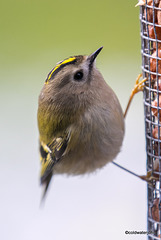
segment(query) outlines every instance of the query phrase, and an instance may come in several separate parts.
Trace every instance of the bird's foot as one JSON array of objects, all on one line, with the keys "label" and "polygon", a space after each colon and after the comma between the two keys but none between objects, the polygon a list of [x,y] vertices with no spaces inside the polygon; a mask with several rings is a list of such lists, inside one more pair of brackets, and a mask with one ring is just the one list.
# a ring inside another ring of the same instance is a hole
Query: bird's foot
[{"label": "bird's foot", "polygon": [[133,98],[135,94],[141,91],[143,91],[144,87],[144,82],[148,79],[146,78],[142,79],[144,80],[139,81],[142,76],[142,74],[139,74],[136,80],[135,85],[131,93],[127,106],[124,114],[124,118],[125,118],[130,105]]},{"label": "bird's foot", "polygon": [[132,99],[134,95],[139,92],[144,90],[144,86],[143,83],[148,79],[146,78],[145,78],[139,82],[139,81],[142,76],[142,74],[139,74],[136,80],[134,88],[132,91],[131,96],[132,94]]}]

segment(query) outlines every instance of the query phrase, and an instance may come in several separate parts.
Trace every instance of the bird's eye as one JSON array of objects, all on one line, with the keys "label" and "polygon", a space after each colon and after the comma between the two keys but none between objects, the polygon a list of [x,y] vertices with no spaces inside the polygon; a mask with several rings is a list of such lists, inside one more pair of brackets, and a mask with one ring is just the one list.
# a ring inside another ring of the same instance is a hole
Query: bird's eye
[{"label": "bird's eye", "polygon": [[83,72],[81,71],[79,71],[75,73],[74,78],[77,82],[78,81],[82,80],[83,76]]}]

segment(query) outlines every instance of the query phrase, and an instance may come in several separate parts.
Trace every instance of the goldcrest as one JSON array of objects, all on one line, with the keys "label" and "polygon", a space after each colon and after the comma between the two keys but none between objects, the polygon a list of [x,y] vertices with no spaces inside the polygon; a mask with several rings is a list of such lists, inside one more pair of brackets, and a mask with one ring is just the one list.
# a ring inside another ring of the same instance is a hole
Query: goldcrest
[{"label": "goldcrest", "polygon": [[38,106],[38,125],[40,137],[41,180],[41,183],[46,185],[45,194],[52,176],[56,174],[78,175],[92,172],[104,166],[109,162],[112,162],[120,151],[124,136],[124,115],[118,99],[114,92],[104,79],[102,75],[95,65],[95,60],[102,49],[102,47],[89,56],[83,55],[70,57],[57,64],[48,75],[40,94]]}]

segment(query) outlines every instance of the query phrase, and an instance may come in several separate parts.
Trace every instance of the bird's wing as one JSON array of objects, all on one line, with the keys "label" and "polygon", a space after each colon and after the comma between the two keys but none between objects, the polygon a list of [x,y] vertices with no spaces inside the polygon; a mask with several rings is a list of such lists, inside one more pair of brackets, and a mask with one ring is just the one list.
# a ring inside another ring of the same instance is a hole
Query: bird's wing
[{"label": "bird's wing", "polygon": [[40,178],[41,184],[45,184],[45,188],[43,197],[43,199],[45,195],[47,190],[52,176],[53,170],[54,165],[59,161],[64,154],[67,147],[67,145],[69,138],[69,134],[66,134],[66,135],[55,138],[54,138],[52,142],[48,144],[44,144],[41,140],[40,143],[40,152],[41,170]]}]

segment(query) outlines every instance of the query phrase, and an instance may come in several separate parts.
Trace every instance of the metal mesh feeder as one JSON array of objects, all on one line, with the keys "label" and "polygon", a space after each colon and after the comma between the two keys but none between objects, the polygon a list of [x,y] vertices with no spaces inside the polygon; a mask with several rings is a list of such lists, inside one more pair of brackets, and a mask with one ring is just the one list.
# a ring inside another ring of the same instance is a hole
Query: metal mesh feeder
[{"label": "metal mesh feeder", "polygon": [[147,172],[151,180],[147,187],[147,196],[148,200],[147,207],[147,212],[148,238],[150,240],[161,239],[161,197],[161,0],[146,0],[146,4],[140,7],[141,40],[142,67],[143,78],[148,78],[144,90],[144,103],[145,125],[146,148],[147,158]]}]

